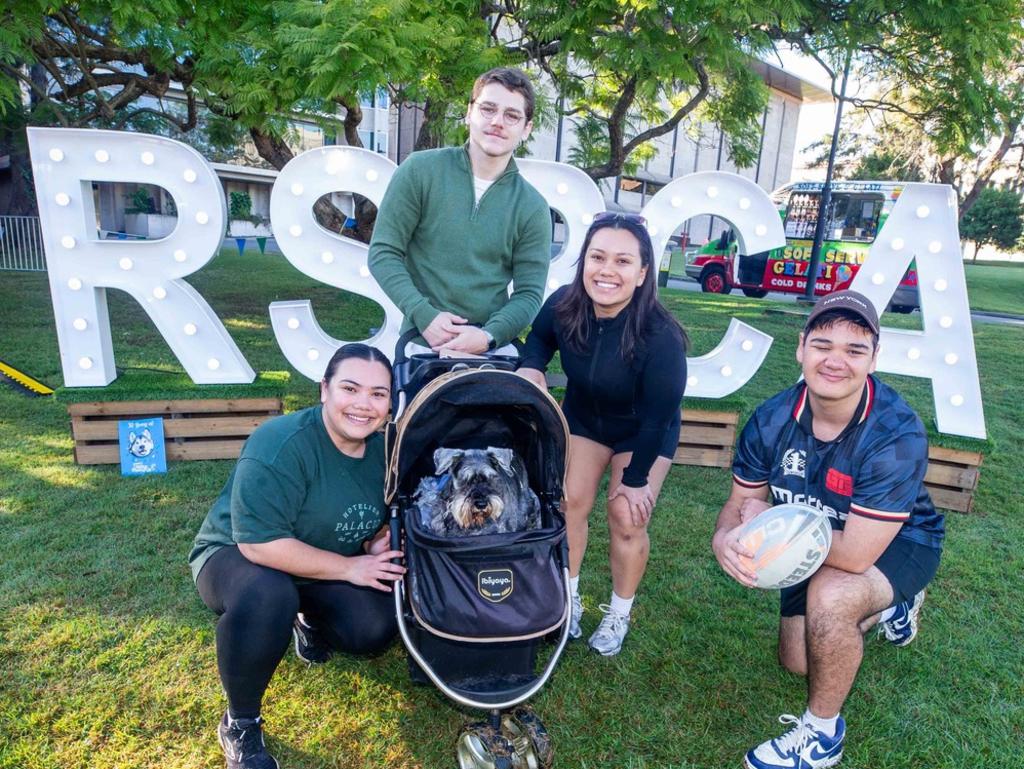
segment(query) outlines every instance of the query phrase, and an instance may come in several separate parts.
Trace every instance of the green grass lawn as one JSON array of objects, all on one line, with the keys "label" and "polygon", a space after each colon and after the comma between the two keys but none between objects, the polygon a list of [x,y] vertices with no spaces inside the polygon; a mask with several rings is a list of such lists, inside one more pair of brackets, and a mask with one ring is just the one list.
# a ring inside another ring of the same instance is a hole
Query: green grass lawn
[{"label": "green grass lawn", "polygon": [[[165,476],[123,479],[115,466],[74,466],[65,406],[51,398],[29,399],[0,386],[0,766],[4,769],[189,769],[224,766],[213,730],[224,707],[214,657],[214,618],[195,593],[185,560],[194,534],[233,465],[229,461],[173,463]],[[624,651],[607,660],[571,644],[553,678],[532,702],[553,735],[558,767],[706,768],[737,767],[746,748],[778,733],[780,712],[801,713],[805,685],[775,665],[776,594],[742,589],[719,572],[708,545],[716,514],[731,484],[728,470],[676,467],[670,474],[652,522],[652,555]],[[1024,737],[1024,613],[1019,609],[1024,563],[1024,515],[1019,478],[1024,462],[1021,385],[1024,329],[978,324],[975,332],[990,439],[978,445],[986,453],[974,515],[948,514],[945,558],[925,604],[920,639],[899,651],[869,637],[864,665],[844,713],[850,725],[844,768],[1017,768]],[[271,683],[265,705],[270,747],[286,769],[329,767],[452,767],[455,736],[469,714],[451,705],[436,689],[410,684],[403,648],[398,643],[376,660],[341,658],[311,670],[289,653]],[[278,257],[224,253],[193,278],[256,371],[290,370],[274,341],[265,306],[272,300],[310,298],[323,326],[338,338],[363,338],[382,316],[365,300],[311,283]],[[710,351],[734,315],[776,337],[767,362],[748,385],[725,401],[695,404],[749,412],[760,400],[793,382],[798,373],[792,354],[799,324],[792,305],[666,290],[665,301],[690,330],[694,356]],[[0,358],[51,384],[60,383],[58,354],[45,275],[1,273],[0,283]],[[140,308],[125,296],[109,292],[117,366],[181,371]],[[585,633],[593,630],[610,589],[606,524],[597,510],[581,582],[586,604]],[[929,425],[933,421],[930,389],[921,380],[884,376],[904,393]],[[285,386],[289,410],[312,404],[316,386],[293,371]],[[914,319],[885,316],[886,324],[912,324]]]},{"label": "green grass lawn", "polygon": [[970,305],[972,309],[992,312],[1024,315],[1024,262],[978,262],[965,264]]}]

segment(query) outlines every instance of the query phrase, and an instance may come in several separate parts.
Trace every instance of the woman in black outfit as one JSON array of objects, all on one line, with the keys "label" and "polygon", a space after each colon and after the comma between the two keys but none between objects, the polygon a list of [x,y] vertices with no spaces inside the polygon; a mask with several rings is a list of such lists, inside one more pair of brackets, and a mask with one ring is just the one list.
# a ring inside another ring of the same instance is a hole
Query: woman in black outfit
[{"label": "woman in black outfit", "polygon": [[543,306],[528,337],[519,373],[544,388],[544,370],[557,350],[568,381],[563,410],[571,432],[570,453],[565,499],[572,589],[571,637],[580,638],[583,609],[577,580],[587,544],[588,520],[604,470],[611,465],[607,510],[613,590],[610,604],[599,606],[605,616],[589,640],[590,647],[606,656],[617,654],[628,631],[631,606],[646,567],[649,551],[648,522],[678,443],[681,401],[686,381],[686,335],[678,323],[658,302],[652,244],[642,218],[636,215],[607,212],[596,216],[585,239],[573,282],[553,293]]}]

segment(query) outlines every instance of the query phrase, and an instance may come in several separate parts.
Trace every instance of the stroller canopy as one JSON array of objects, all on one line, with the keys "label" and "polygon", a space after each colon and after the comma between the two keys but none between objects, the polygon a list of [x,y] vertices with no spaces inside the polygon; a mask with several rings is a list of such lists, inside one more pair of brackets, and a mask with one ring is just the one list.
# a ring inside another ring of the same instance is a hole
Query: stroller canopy
[{"label": "stroller canopy", "polygon": [[386,494],[389,503],[398,494],[411,493],[421,477],[434,474],[433,451],[439,447],[464,448],[508,447],[513,449],[523,458],[533,490],[560,498],[563,488],[568,437],[568,426],[556,402],[548,393],[513,372],[488,369],[471,369],[443,375],[432,381],[417,394],[389,435],[389,461]]}]

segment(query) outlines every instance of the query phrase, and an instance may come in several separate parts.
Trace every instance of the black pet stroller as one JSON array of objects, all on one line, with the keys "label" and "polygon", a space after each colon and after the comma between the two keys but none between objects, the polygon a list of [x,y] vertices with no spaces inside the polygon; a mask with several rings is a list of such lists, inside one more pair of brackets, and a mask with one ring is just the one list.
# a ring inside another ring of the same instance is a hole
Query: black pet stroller
[{"label": "black pet stroller", "polygon": [[[387,500],[390,507],[392,548],[404,550],[407,574],[395,584],[394,597],[399,630],[408,652],[411,676],[419,683],[431,683],[460,706],[489,711],[488,719],[464,726],[456,748],[459,769],[545,769],[553,764],[553,750],[545,728],[526,702],[549,680],[568,639],[570,605],[567,549],[564,520],[560,510],[569,430],[558,406],[549,394],[514,373],[515,357],[491,356],[477,360],[441,359],[433,354],[406,356],[401,341],[395,364],[396,420],[388,432]],[[525,462],[530,485],[541,503],[541,528],[515,533],[452,537],[436,536],[421,524],[412,497],[421,477],[434,474],[433,453],[438,447],[483,448],[489,446],[513,448]]]}]

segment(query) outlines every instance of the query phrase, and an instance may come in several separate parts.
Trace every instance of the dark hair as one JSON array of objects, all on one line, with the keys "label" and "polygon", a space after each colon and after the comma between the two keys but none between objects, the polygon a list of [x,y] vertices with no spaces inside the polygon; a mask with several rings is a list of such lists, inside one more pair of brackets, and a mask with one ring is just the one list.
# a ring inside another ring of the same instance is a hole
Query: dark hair
[{"label": "dark hair", "polygon": [[328,363],[322,381],[329,382],[335,373],[339,364],[346,359],[359,359],[382,364],[392,376],[392,367],[390,359],[382,352],[376,348],[362,343],[348,343],[337,349]]},{"label": "dark hair", "polygon": [[804,330],[804,342],[810,333],[818,329],[830,329],[838,323],[848,323],[861,329],[870,335],[873,349],[877,349],[879,340],[878,336],[864,318],[857,313],[850,310],[838,309],[823,312],[809,322]]},{"label": "dark hair", "polygon": [[523,71],[515,68],[494,68],[484,73],[477,78],[473,86],[471,100],[475,101],[484,87],[492,83],[497,83],[509,90],[520,94],[525,98],[525,122],[531,121],[534,113],[535,105],[535,96],[532,83]]},{"label": "dark hair", "polygon": [[587,231],[577,263],[575,275],[555,309],[556,317],[563,328],[569,345],[578,352],[584,352],[592,323],[596,321],[592,300],[585,291],[583,276],[587,252],[594,236],[598,231],[609,228],[626,230],[636,238],[639,244],[641,265],[648,269],[644,281],[635,291],[630,302],[622,311],[626,315],[622,341],[622,358],[629,363],[643,350],[645,336],[663,325],[676,333],[685,350],[689,342],[685,331],[676,319],[658,302],[657,279],[658,266],[654,263],[653,248],[648,231],[640,218],[619,215],[597,218]]}]

